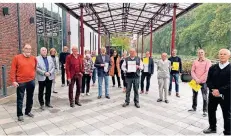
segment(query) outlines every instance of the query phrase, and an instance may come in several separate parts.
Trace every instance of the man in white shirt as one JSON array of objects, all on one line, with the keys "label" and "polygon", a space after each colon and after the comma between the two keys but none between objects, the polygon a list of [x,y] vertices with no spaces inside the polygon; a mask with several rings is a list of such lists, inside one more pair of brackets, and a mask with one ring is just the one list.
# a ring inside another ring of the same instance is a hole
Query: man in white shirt
[{"label": "man in white shirt", "polygon": [[129,105],[130,101],[130,94],[132,86],[133,84],[134,94],[134,102],[136,107],[139,108],[140,108],[139,101],[139,92],[138,94],[139,84],[140,72],[143,68],[143,64],[140,58],[136,56],[136,50],[133,48],[131,48],[130,51],[130,56],[126,58],[122,65],[122,69],[126,74],[126,78],[125,76],[127,83],[126,94],[126,98],[125,103],[121,106],[125,107]]}]

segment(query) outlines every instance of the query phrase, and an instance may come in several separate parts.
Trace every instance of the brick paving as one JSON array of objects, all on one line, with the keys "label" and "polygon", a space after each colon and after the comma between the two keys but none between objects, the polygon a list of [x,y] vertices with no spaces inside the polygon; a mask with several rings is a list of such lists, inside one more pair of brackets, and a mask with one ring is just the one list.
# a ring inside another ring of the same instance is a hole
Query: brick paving
[{"label": "brick paving", "polygon": [[[200,92],[198,96],[198,110],[194,113],[189,113],[187,110],[191,108],[192,100],[192,92],[188,85],[184,83],[180,83],[180,91],[181,97],[177,98],[173,89],[172,96],[169,96],[169,103],[167,104],[163,102],[161,103],[156,102],[159,96],[156,75],[155,73],[151,80],[151,88],[149,94],[144,94],[140,95],[140,102],[141,108],[137,109],[133,103],[133,92],[131,96],[131,102],[129,106],[125,108],[121,106],[124,102],[125,98],[125,93],[122,92],[122,89],[115,87],[113,88],[111,84],[109,88],[111,99],[107,99],[104,97],[97,99],[97,84],[95,87],[91,87],[90,91],[91,95],[82,97],[80,98],[83,106],[72,108],[69,106],[68,95],[68,87],[61,87],[60,77],[57,77],[57,82],[56,87],[58,94],[52,94],[51,103],[54,107],[53,109],[46,109],[42,112],[39,108],[38,99],[38,85],[36,88],[34,98],[34,104],[32,112],[35,116],[33,119],[25,116],[25,122],[18,122],[16,115],[16,100],[15,95],[8,97],[8,101],[0,105],[0,135],[203,135],[203,129],[208,128],[208,117],[202,117],[202,97]],[[223,127],[223,120],[220,107],[219,106],[217,113],[218,122],[217,126],[218,131],[217,135],[222,135]]]}]

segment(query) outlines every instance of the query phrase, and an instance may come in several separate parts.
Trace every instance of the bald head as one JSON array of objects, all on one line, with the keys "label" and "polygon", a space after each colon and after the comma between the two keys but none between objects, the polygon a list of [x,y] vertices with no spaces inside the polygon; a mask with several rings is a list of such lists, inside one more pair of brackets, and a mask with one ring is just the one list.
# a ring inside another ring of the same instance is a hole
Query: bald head
[{"label": "bald head", "polygon": [[41,56],[46,57],[47,55],[47,48],[43,47],[40,49],[40,52]]},{"label": "bald head", "polygon": [[224,64],[225,63],[230,59],[230,54],[231,56],[230,50],[226,49],[222,49],[219,51],[219,55],[218,53],[220,63]]},{"label": "bald head", "polygon": [[161,58],[164,62],[167,58],[167,52],[166,54],[165,52],[161,54]]},{"label": "bald head", "polygon": [[130,57],[135,57],[136,55],[136,49],[135,48],[131,48],[129,51],[130,55]]},{"label": "bald head", "polygon": [[72,46],[72,51],[73,55],[77,55],[78,54],[78,50],[77,46],[73,45],[75,46]]}]

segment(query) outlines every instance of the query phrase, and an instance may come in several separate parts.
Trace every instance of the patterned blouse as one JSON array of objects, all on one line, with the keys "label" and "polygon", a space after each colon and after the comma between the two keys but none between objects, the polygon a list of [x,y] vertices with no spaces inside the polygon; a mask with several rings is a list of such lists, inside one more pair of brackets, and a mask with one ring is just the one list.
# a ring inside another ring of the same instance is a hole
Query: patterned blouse
[{"label": "patterned blouse", "polygon": [[94,64],[91,58],[89,59],[84,58],[84,74],[89,74],[93,72],[93,70]]}]

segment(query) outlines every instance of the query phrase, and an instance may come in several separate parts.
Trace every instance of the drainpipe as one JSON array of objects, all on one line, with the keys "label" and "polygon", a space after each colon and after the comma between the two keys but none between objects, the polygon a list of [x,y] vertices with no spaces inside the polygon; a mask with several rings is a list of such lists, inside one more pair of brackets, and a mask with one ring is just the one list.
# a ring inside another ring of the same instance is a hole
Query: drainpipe
[{"label": "drainpipe", "polygon": [[21,35],[20,22],[20,9],[19,11],[20,7],[19,3],[17,3],[17,15],[18,29],[18,40],[19,48],[18,52],[21,53],[22,53],[22,49],[21,40]]}]

